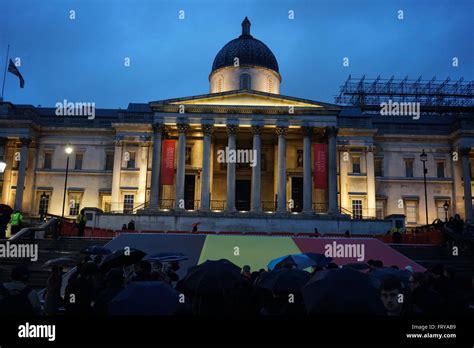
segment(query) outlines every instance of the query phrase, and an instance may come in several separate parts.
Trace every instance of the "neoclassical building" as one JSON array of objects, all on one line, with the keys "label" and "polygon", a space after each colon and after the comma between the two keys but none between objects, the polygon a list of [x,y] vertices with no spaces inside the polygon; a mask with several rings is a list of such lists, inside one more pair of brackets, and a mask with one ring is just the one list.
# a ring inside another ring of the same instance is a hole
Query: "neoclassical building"
[{"label": "neoclassical building", "polygon": [[[206,94],[129,105],[127,109],[97,109],[93,118],[79,115],[57,116],[56,109],[4,102],[0,104],[0,159],[7,165],[0,177],[0,201],[33,216],[38,216],[42,196],[49,213],[60,215],[68,216],[73,217],[84,207],[96,207],[112,213],[203,211],[225,214],[247,210],[249,214],[306,214],[312,217],[350,215],[355,219],[380,218],[393,214],[405,214],[407,225],[423,225],[427,219],[421,152],[426,152],[426,191],[429,222],[456,213],[470,220],[472,215],[471,164],[474,129],[472,100],[468,105],[429,109],[418,118],[402,116],[383,116],[364,104],[354,105],[331,104],[279,94],[282,79],[276,57],[266,45],[252,36],[249,21],[244,19],[240,36],[226,44],[216,55],[209,78],[210,92]],[[218,161],[218,151],[253,150],[256,155],[255,165]],[[66,154],[65,147],[71,147],[72,153]]]}]

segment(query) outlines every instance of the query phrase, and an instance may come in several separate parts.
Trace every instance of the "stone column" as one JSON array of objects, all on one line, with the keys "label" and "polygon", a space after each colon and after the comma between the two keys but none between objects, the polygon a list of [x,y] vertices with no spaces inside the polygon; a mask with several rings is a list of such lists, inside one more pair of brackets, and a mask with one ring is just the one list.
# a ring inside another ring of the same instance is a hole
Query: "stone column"
[{"label": "stone column", "polygon": [[200,210],[206,211],[210,210],[210,175],[211,141],[211,137],[214,130],[214,125],[202,125],[202,130],[204,134],[203,141],[202,167],[201,184],[201,197]]},{"label": "stone column", "polygon": [[115,140],[114,162],[113,169],[112,183],[111,200],[111,211],[119,211],[123,210],[120,200],[120,192],[121,174],[122,162],[123,142],[121,136],[117,136]]},{"label": "stone column", "polygon": [[251,128],[253,135],[253,148],[255,156],[254,161],[255,161],[255,165],[252,169],[251,209],[251,211],[261,211],[261,130],[262,130],[260,126],[254,126]]},{"label": "stone column", "polygon": [[376,217],[376,199],[375,182],[374,153],[375,146],[370,146],[367,148],[366,159],[366,168],[367,182],[367,191],[368,209],[367,216],[374,218]]},{"label": "stone column", "polygon": [[464,197],[465,219],[468,225],[472,220],[472,193],[471,188],[470,165],[470,160],[469,158],[470,148],[462,148],[460,150],[462,158],[463,176],[464,193]]},{"label": "stone column", "polygon": [[312,196],[313,188],[312,184],[313,182],[312,178],[311,159],[311,139],[313,131],[313,127],[303,127],[303,174],[304,172],[303,181],[303,212],[308,213],[313,212],[312,205]]},{"label": "stone column", "polygon": [[148,154],[149,142],[147,141],[147,137],[140,137],[140,141],[139,164],[139,181],[138,200],[137,205],[143,205],[146,201],[147,184],[148,166]]},{"label": "stone column", "polygon": [[337,198],[338,200],[337,187],[337,148],[336,143],[337,127],[327,127],[328,141],[328,171],[329,211],[330,214],[339,214],[338,205]]},{"label": "stone column", "polygon": [[[6,162],[6,156],[7,142],[7,138],[4,138],[0,137],[0,161]],[[0,177],[2,182],[3,182],[3,185],[0,185],[0,202],[2,201],[3,193],[4,179],[5,175],[4,173],[0,173]]]},{"label": "stone column", "polygon": [[28,158],[28,151],[30,143],[31,143],[31,139],[25,138],[20,139],[21,143],[20,158],[16,188],[16,193],[14,206],[14,210],[22,210],[23,200],[24,187],[25,183],[26,169]]},{"label": "stone column", "polygon": [[179,137],[178,138],[178,154],[177,165],[176,184],[175,205],[175,209],[184,210],[184,194],[185,174],[185,170],[186,138],[186,132],[189,127],[187,124],[181,123],[177,125]]},{"label": "stone column", "polygon": [[278,126],[276,129],[276,132],[278,136],[278,191],[277,212],[287,212],[286,201],[286,139],[287,127]]},{"label": "stone column", "polygon": [[[236,166],[235,162],[233,163],[227,163],[227,182],[226,205],[226,211],[236,211],[235,204],[235,195],[236,173]],[[228,148],[229,154],[232,150],[236,151],[236,134],[239,126],[231,125],[227,125],[228,141]]]},{"label": "stone column", "polygon": [[151,174],[150,191],[150,200],[149,209],[159,209],[159,200],[160,178],[161,163],[162,141],[162,134],[164,130],[164,124],[154,124],[153,129],[154,133],[153,138],[152,168]]}]

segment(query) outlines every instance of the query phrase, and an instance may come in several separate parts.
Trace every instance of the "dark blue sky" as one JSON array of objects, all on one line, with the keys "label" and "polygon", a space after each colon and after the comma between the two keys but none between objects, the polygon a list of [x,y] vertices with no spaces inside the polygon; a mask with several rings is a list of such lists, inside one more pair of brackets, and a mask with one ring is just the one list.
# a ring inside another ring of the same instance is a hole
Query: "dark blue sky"
[{"label": "dark blue sky", "polygon": [[[0,62],[3,73],[7,44],[11,44],[10,57],[21,57],[21,71],[26,81],[25,89],[20,89],[16,76],[7,74],[4,99],[17,103],[50,106],[61,100],[95,102],[98,108],[125,108],[129,102],[141,102],[209,93],[208,77],[214,57],[222,46],[240,34],[242,19],[247,15],[252,23],[252,34],[270,47],[277,58],[283,79],[281,87],[282,94],[322,101],[331,102],[348,75],[387,78],[394,74],[397,78],[422,76],[430,80],[435,74],[440,80],[450,76],[454,79],[464,76],[465,80],[474,80],[474,43],[473,36],[474,0],[245,0],[147,0],[111,0],[49,1],[0,0]],[[342,57],[350,57],[350,67],[342,67]],[[459,68],[452,67],[452,57],[459,57]],[[288,10],[295,10],[295,20],[288,20]],[[404,10],[404,20],[397,20],[397,10]],[[131,67],[124,67],[124,57],[131,57]],[[76,10],[76,20],[69,20],[70,9]],[[184,10],[186,18],[182,21],[178,17],[179,10]]]}]

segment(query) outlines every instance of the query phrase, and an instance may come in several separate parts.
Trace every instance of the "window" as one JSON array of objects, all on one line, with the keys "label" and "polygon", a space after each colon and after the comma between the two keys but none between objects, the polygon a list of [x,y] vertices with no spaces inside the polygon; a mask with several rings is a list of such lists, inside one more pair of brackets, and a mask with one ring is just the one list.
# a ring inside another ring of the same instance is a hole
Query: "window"
[{"label": "window", "polygon": [[51,169],[52,167],[52,153],[50,152],[45,152],[44,155],[43,169]]},{"label": "window", "polygon": [[114,153],[112,152],[106,152],[105,166],[105,170],[109,171],[113,170],[114,160]]},{"label": "window", "polygon": [[111,195],[101,194],[101,209],[105,212],[103,213],[107,213],[111,212]]},{"label": "window", "polygon": [[407,224],[415,224],[417,223],[418,211],[418,202],[416,201],[407,201],[405,202],[406,216],[406,220]]},{"label": "window", "polygon": [[68,199],[69,205],[69,215],[72,216],[78,215],[80,211],[81,202],[82,194],[80,193],[69,193],[68,197],[70,198]]},{"label": "window", "polygon": [[379,158],[381,159],[375,159],[374,162],[374,166],[375,176],[379,177],[383,177],[383,159]]},{"label": "window", "polygon": [[245,73],[240,75],[240,89],[250,89],[251,87],[251,78],[249,74]]},{"label": "window", "polygon": [[133,212],[134,204],[134,195],[132,194],[128,194],[124,195],[124,207],[123,212],[124,214],[131,213]]},{"label": "window", "polygon": [[42,194],[38,196],[38,215],[45,214],[48,212],[50,199],[50,193],[40,193]]},{"label": "window", "polygon": [[357,173],[357,174],[361,173],[360,164],[360,156],[353,156],[352,159],[352,173]]},{"label": "window", "polygon": [[362,200],[352,200],[352,214],[354,219],[362,219]]},{"label": "window", "polygon": [[274,88],[273,79],[270,77],[268,77],[268,92],[270,93],[274,93]]},{"label": "window", "polygon": [[443,161],[441,161],[436,163],[437,167],[437,177],[440,178],[445,178],[445,165]]},{"label": "window", "polygon": [[[444,222],[446,219],[446,213],[444,207],[446,200],[437,200],[436,203],[437,214],[437,218]],[[449,217],[449,206],[448,208],[448,219]],[[450,203],[448,200],[448,204],[450,205]]]},{"label": "window", "polygon": [[222,92],[223,90],[223,75],[222,77],[221,75],[217,77],[216,86],[216,92]]},{"label": "window", "polygon": [[15,151],[13,158],[12,165],[12,169],[14,170],[18,170],[21,156],[19,151]]},{"label": "window", "polygon": [[406,177],[408,178],[412,178],[413,176],[413,160],[405,160],[405,167]]},{"label": "window", "polygon": [[136,153],[134,152],[129,152],[128,160],[126,164],[126,168],[130,169],[134,169],[135,167],[135,163]]},{"label": "window", "polygon": [[185,164],[187,165],[191,165],[191,160],[192,148],[190,147],[186,147],[185,156]]},{"label": "window", "polygon": [[376,218],[379,219],[384,219],[385,217],[385,200],[377,200],[376,203]]},{"label": "window", "polygon": [[298,168],[302,168],[303,166],[303,150],[297,150],[297,154],[296,167]]},{"label": "window", "polygon": [[75,162],[74,169],[76,170],[80,170],[82,169],[83,159],[83,154],[79,153],[78,152],[75,156]]}]

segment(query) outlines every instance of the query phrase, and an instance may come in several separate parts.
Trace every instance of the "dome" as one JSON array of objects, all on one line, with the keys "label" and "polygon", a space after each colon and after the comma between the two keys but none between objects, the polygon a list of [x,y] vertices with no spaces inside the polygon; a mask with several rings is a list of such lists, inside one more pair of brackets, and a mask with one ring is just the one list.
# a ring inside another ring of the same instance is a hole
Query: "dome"
[{"label": "dome", "polygon": [[234,66],[234,59],[239,57],[239,66],[256,66],[270,69],[278,73],[279,71],[277,60],[272,52],[264,43],[250,35],[250,22],[247,17],[246,17],[242,23],[242,35],[228,43],[219,51],[214,60],[211,73],[221,68],[225,67]]}]

